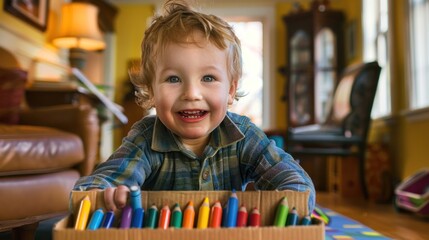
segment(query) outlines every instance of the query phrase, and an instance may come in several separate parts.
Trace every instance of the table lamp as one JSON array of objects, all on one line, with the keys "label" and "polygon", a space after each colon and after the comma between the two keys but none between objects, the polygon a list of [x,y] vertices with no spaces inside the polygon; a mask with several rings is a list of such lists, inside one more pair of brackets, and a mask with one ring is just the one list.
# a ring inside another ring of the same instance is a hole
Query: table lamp
[{"label": "table lamp", "polygon": [[70,67],[74,67],[83,70],[85,63],[87,51],[95,51],[105,49],[105,44],[100,30],[99,30],[97,17],[98,13],[98,8],[94,5],[88,3],[78,2],[73,2],[71,3],[67,3],[62,6],[61,15],[62,13],[61,23],[59,33],[56,38],[53,39],[53,44],[58,47],[70,49],[69,58]]}]

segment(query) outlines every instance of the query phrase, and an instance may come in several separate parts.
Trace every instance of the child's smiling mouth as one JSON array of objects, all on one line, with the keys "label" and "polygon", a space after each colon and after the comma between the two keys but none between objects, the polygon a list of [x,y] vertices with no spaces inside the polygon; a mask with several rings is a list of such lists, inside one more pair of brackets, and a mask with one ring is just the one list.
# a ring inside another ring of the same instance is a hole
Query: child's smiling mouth
[{"label": "child's smiling mouth", "polygon": [[208,111],[202,110],[185,110],[183,111],[179,111],[178,113],[182,118],[187,119],[195,119],[195,120],[203,118],[208,114]]}]

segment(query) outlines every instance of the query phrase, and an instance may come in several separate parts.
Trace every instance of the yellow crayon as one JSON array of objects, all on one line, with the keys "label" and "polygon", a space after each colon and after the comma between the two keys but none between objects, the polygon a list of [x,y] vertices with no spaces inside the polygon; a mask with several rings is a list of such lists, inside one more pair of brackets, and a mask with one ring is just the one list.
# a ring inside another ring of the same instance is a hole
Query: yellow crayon
[{"label": "yellow crayon", "polygon": [[208,227],[209,218],[210,210],[210,205],[208,197],[206,197],[203,202],[199,209],[197,225],[198,230],[199,229],[204,229]]},{"label": "yellow crayon", "polygon": [[88,220],[90,211],[91,203],[88,195],[87,194],[83,200],[82,200],[80,205],[79,212],[78,212],[75,224],[75,230],[85,230]]}]

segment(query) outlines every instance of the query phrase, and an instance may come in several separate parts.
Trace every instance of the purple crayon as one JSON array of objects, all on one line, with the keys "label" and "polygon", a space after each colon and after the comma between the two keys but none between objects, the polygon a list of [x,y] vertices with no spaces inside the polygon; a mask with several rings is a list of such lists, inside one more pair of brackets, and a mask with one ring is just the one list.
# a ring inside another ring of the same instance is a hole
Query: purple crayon
[{"label": "purple crayon", "polygon": [[131,224],[132,216],[132,210],[131,206],[127,205],[122,210],[122,215],[121,219],[120,228],[130,228]]}]

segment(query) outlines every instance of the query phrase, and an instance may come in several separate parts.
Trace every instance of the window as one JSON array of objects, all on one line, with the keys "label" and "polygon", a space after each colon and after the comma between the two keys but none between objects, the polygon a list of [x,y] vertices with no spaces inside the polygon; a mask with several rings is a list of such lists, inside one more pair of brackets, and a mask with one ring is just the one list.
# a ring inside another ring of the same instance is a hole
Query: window
[{"label": "window", "polygon": [[429,29],[428,25],[429,21],[429,0],[409,0],[409,19],[411,59],[411,84],[409,97],[411,109],[415,109],[427,107],[429,106],[429,63],[429,48],[428,44],[429,40]]},{"label": "window", "polygon": [[243,63],[243,75],[239,82],[245,84],[239,85],[239,91],[245,92],[246,96],[242,97],[238,102],[233,104],[230,110],[250,118],[257,126],[262,127],[262,122],[263,86],[263,60],[262,56],[263,44],[263,24],[259,21],[247,21],[235,22],[229,21],[241,42]]},{"label": "window", "polygon": [[233,104],[231,111],[250,117],[257,126],[263,129],[271,128],[275,124],[277,108],[276,99],[272,96],[275,91],[272,79],[274,79],[276,74],[275,57],[275,9],[273,4],[266,3],[256,6],[224,6],[224,4],[215,4],[213,0],[213,6],[204,8],[207,13],[213,14],[223,18],[232,25],[237,36],[241,40],[243,59],[243,73],[241,90],[248,94]]},{"label": "window", "polygon": [[389,27],[388,4],[388,0],[364,0],[363,3],[362,23],[363,29],[363,58],[364,62],[377,61],[382,68],[372,111],[372,116],[373,118],[391,115],[391,91],[390,68],[388,46],[388,33]]}]

